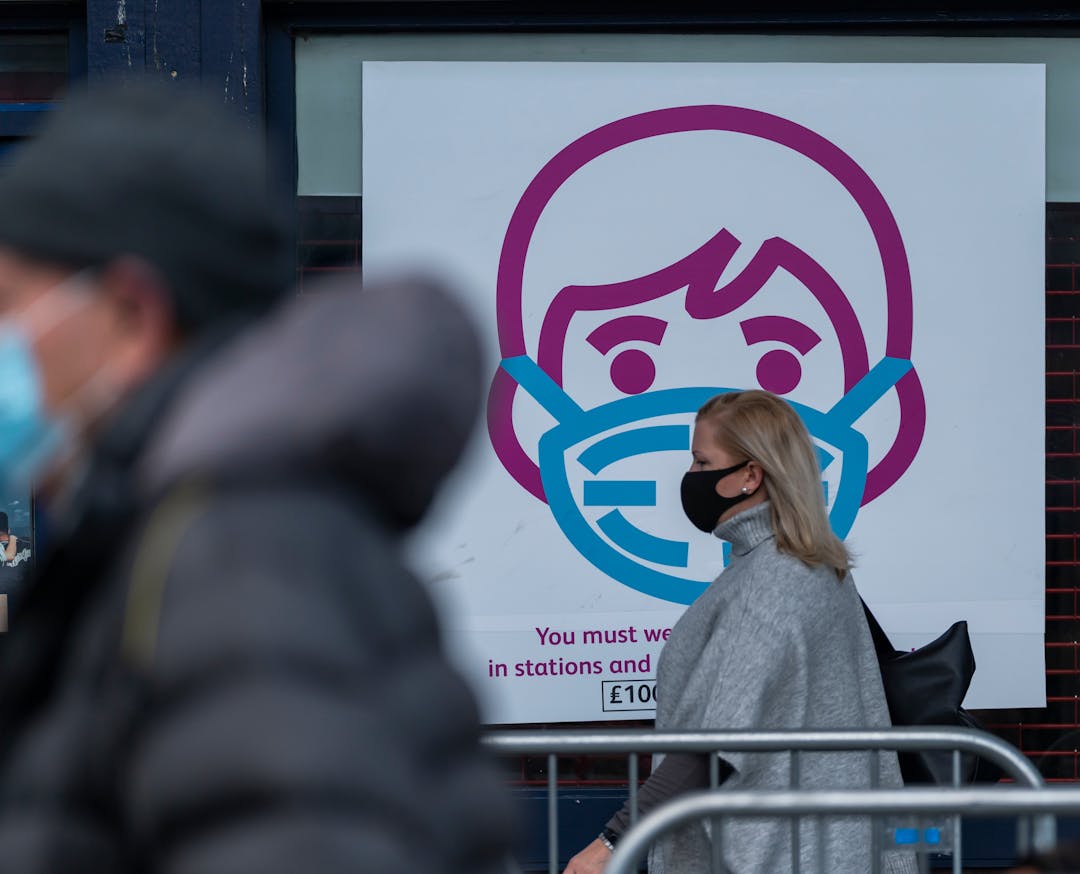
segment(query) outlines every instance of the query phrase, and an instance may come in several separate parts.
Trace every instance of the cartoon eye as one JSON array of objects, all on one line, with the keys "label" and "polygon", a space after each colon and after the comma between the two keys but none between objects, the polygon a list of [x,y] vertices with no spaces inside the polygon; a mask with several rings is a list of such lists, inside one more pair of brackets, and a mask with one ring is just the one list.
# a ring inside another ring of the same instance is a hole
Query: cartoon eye
[{"label": "cartoon eye", "polygon": [[[790,318],[779,316],[762,316],[739,322],[748,347],[762,342],[775,341],[794,347],[803,357],[821,341],[820,336],[805,324]],[[788,394],[799,384],[802,376],[802,367],[798,358],[790,351],[783,349],[774,349],[764,354],[757,365],[756,372],[759,385],[766,390],[778,395]]]},{"label": "cartoon eye", "polygon": [[[636,340],[659,346],[667,327],[667,321],[643,315],[632,315],[615,318],[599,326],[588,335],[587,342],[604,355],[620,344]],[[616,355],[610,366],[610,375],[613,385],[624,394],[639,394],[651,388],[656,376],[655,365],[649,354],[640,349],[627,349]]]}]

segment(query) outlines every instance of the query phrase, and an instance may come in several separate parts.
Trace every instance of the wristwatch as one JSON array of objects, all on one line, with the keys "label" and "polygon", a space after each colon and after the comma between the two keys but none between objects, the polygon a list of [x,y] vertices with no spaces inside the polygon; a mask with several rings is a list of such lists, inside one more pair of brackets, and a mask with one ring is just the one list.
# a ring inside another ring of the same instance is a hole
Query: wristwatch
[{"label": "wristwatch", "polygon": [[610,828],[605,827],[598,836],[598,838],[612,854],[615,850],[615,847],[621,836]]}]

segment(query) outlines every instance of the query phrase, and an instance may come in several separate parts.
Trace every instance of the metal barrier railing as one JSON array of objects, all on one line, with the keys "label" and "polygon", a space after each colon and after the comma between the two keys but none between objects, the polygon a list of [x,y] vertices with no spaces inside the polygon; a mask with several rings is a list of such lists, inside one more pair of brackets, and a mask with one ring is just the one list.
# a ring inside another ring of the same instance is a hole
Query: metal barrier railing
[{"label": "metal barrier railing", "polygon": [[[1036,788],[1045,785],[1038,771],[1016,748],[985,732],[962,728],[894,728],[877,730],[690,732],[662,732],[639,730],[510,732],[493,733],[484,738],[485,745],[496,755],[542,755],[547,756],[548,874],[558,874],[558,756],[563,755],[627,755],[631,828],[636,823],[640,755],[656,753],[685,753],[709,755],[711,789],[719,786],[720,758],[723,751],[771,753],[790,752],[792,759],[792,789],[797,789],[801,753],[870,751],[870,786],[876,786],[879,751],[952,751],[954,783],[958,787],[962,753],[973,753],[999,766],[1005,774],[1021,784]],[[1018,824],[1020,846],[1051,846],[1056,837],[1056,820],[1044,818],[1029,826],[1026,819]],[[959,872],[960,822],[957,817],[952,824],[954,852],[954,872]],[[798,824],[793,820],[793,857],[798,851]],[[877,857],[878,832],[874,830],[874,853]]]},{"label": "metal barrier railing", "polygon": [[[1039,815],[1052,820],[1057,814],[1080,814],[1080,788],[1027,788],[1000,786],[981,788],[938,787],[836,791],[789,790],[754,792],[694,792],[668,802],[650,813],[624,835],[604,874],[632,874],[650,846],[667,831],[692,820],[709,818],[714,822],[712,842],[716,852],[722,852],[722,829],[714,824],[729,816],[784,817],[868,816],[877,819],[886,815],[901,816],[941,815],[954,817],[1027,816]],[[874,856],[872,874],[879,874],[881,861],[880,856]],[[921,857],[921,867],[925,870],[925,857]],[[826,871],[819,861],[819,872]],[[1037,847],[1044,851],[1051,846]]]}]

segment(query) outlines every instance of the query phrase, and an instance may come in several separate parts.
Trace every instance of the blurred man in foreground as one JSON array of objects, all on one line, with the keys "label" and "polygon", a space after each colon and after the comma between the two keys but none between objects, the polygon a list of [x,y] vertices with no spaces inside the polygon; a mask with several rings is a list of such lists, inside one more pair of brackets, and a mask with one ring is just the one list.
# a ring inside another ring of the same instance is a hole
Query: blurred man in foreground
[{"label": "blurred man in foreground", "polygon": [[479,401],[479,365],[472,328],[446,293],[421,281],[363,291],[347,288],[282,302],[292,278],[285,221],[268,191],[259,143],[223,114],[195,98],[137,85],[72,99],[0,177],[0,476],[13,484],[35,475],[51,517],[51,545],[0,643],[0,872],[155,872],[215,874],[360,871],[463,874],[497,870],[509,829],[497,779],[478,749],[472,700],[439,651],[434,618],[426,595],[398,561],[397,536],[418,519],[463,445]]}]

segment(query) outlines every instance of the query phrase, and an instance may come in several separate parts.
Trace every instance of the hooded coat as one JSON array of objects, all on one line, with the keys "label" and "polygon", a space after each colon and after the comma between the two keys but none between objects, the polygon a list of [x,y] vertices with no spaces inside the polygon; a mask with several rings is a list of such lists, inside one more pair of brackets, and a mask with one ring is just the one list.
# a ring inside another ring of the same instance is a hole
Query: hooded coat
[{"label": "hooded coat", "polygon": [[156,872],[213,874],[374,871],[384,874],[480,874],[501,869],[511,824],[497,774],[477,746],[478,722],[471,695],[441,653],[432,604],[399,556],[400,535],[420,517],[466,441],[480,400],[480,363],[473,330],[449,294],[419,281],[362,290],[332,290],[296,299],[266,321],[226,339],[207,336],[130,399],[98,440],[83,477],[52,531],[50,548],[0,644],[0,873]]}]

